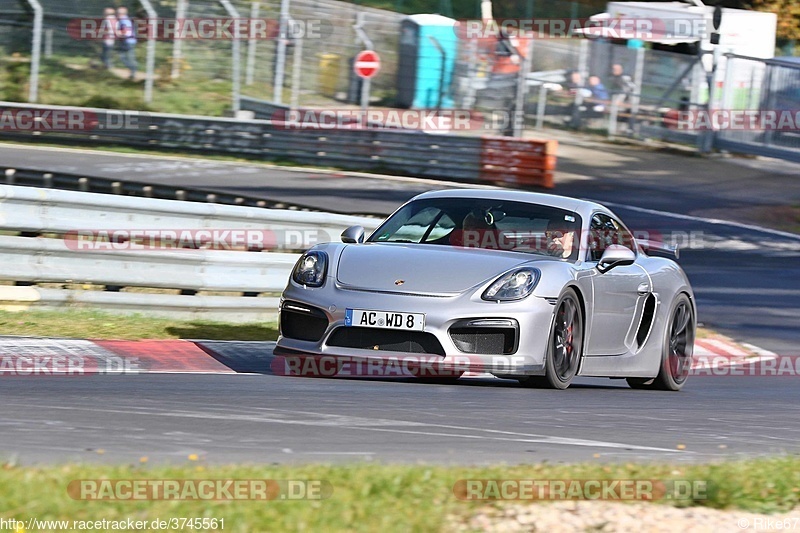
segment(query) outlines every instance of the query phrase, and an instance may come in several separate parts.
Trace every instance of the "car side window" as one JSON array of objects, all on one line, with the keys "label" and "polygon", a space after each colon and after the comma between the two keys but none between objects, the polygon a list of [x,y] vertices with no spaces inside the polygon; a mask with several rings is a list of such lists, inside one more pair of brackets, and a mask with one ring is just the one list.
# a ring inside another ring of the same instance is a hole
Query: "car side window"
[{"label": "car side window", "polygon": [[589,246],[589,261],[599,261],[608,245],[615,244],[621,245],[635,252],[633,237],[623,226],[612,218],[602,213],[598,213],[593,216],[590,223]]}]

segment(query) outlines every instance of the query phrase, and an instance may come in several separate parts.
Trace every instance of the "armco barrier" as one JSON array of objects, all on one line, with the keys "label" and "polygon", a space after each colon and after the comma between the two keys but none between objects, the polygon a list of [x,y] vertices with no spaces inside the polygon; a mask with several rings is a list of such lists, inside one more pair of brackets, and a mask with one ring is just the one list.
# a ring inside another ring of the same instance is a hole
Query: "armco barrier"
[{"label": "armco barrier", "polygon": [[[41,139],[49,142],[102,144],[211,153],[234,154],[269,160],[282,160],[319,166],[328,166],[346,169],[383,172],[472,183],[496,177],[481,159],[489,156],[482,153],[488,141],[475,137],[408,130],[373,129],[333,130],[299,129],[266,120],[242,120],[179,115],[139,113],[87,108],[77,108],[0,102],[0,113],[36,112],[40,115],[49,111],[74,112],[83,117],[77,128],[60,130],[44,127],[0,127],[0,138],[23,140]],[[524,141],[514,147],[517,153],[531,148],[536,153],[526,160],[522,171],[512,171],[513,176],[523,177],[515,182],[522,185],[538,185],[539,181],[525,177],[535,172],[537,158],[543,144],[550,146],[548,161],[554,161],[555,145],[533,141]],[[506,165],[501,149],[492,149],[491,165],[499,170]],[[547,187],[548,180],[540,182]],[[539,169],[546,173],[550,169]]]},{"label": "armco barrier", "polygon": [[[79,230],[197,230],[207,228],[238,230],[257,230],[300,234],[309,239],[335,240],[346,226],[358,224],[369,230],[376,228],[380,219],[318,212],[309,212],[157,199],[132,197],[37,188],[0,185],[0,229],[30,233],[47,233],[64,234]],[[306,248],[314,243],[303,240],[293,247],[279,241],[274,248],[278,250]]]},{"label": "armco barrier", "polygon": [[59,172],[52,172],[23,168],[6,168],[0,165],[0,180],[4,179],[6,185],[20,185],[43,188],[142,197],[242,206],[307,211],[321,211],[320,208],[291,202],[231,193],[225,191],[183,187],[174,185],[125,180]]},{"label": "armco barrier", "polygon": [[[307,247],[317,241],[337,240],[342,230],[351,225],[361,224],[370,232],[380,223],[378,219],[334,214],[176,201],[26,187],[0,185],[0,230],[22,233],[29,236],[0,235],[0,279],[23,284],[50,283],[62,285],[89,285],[106,290],[72,290],[25,286],[0,286],[0,307],[15,309],[34,307],[52,308],[83,306],[118,312],[146,312],[153,315],[205,318],[232,321],[274,319],[278,301],[274,295],[283,290],[299,254],[279,252]],[[200,249],[169,249],[81,247],[64,237],[80,230],[197,230],[201,229],[255,230],[289,236],[288,240],[278,239],[270,252]],[[144,293],[119,291],[125,287],[174,290],[183,294]],[[218,295],[197,295],[198,290],[213,293],[244,293],[240,296]]]}]

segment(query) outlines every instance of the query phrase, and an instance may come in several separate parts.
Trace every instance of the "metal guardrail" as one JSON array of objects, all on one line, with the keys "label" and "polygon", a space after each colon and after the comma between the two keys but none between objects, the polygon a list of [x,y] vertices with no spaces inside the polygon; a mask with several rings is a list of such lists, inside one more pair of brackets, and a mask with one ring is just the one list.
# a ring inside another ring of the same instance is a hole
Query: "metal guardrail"
[{"label": "metal guardrail", "polygon": [[[0,185],[0,231],[21,233],[26,236],[0,235],[0,279],[25,286],[0,286],[0,307],[61,307],[84,305],[119,312],[143,312],[172,316],[202,316],[231,321],[259,320],[268,315],[273,319],[278,301],[273,295],[283,290],[299,254],[284,252],[339,238],[339,233],[349,225],[360,224],[371,230],[378,226],[378,219],[313,212],[307,212],[129,197],[27,187]],[[176,232],[181,231],[196,232],[204,229],[256,231],[275,237],[261,253],[245,246],[238,250],[179,248],[161,249],[157,246],[125,246],[131,241],[111,239],[107,246],[96,246],[91,239],[85,247],[78,239],[81,229],[92,237],[123,229],[129,237],[134,231]],[[38,283],[73,285],[88,284],[100,290],[66,290],[29,286]],[[180,290],[180,295],[119,291],[134,288]],[[243,293],[237,296],[196,295],[198,291],[214,293]]]},{"label": "metal guardrail", "polygon": [[[231,230],[256,230],[274,233],[273,237],[283,237],[267,248],[279,250],[295,250],[307,248],[315,243],[338,239],[340,232],[350,225],[359,224],[368,229],[377,227],[379,219],[318,212],[309,212],[179,201],[150,198],[137,198],[71,191],[0,185],[0,229],[30,233],[53,233],[62,235],[80,230],[196,230],[208,228]],[[303,240],[296,240],[301,235]]]},{"label": "metal guardrail", "polygon": [[[366,170],[468,182],[478,182],[482,140],[478,138],[450,135],[432,135],[417,131],[297,129],[262,120],[243,121],[234,119],[164,114],[134,113],[136,124],[131,120],[124,124],[124,112],[90,108],[77,108],[0,102],[0,109],[13,112],[36,110],[43,112],[50,110],[73,111],[78,118],[73,129],[14,129],[0,128],[0,138],[20,140],[43,140],[49,142],[131,146],[143,148],[240,155],[261,159],[360,170]],[[121,127],[110,127],[122,120]]]},{"label": "metal guardrail", "polygon": [[[223,191],[183,187],[164,184],[106,178],[67,173],[18,168],[5,168],[0,165],[0,180],[4,180],[6,185],[18,185],[54,189],[163,199],[265,208],[307,211],[320,211],[319,208],[296,203],[229,193]],[[360,215],[365,213],[355,213]]]},{"label": "metal guardrail", "polygon": [[[48,142],[132,146],[142,148],[224,154],[354,170],[371,171],[472,183],[485,181],[481,171],[484,165],[485,143],[482,138],[448,134],[432,134],[417,130],[385,129],[318,129],[296,126],[291,123],[262,120],[243,120],[167,114],[155,114],[87,108],[77,108],[0,102],[0,109],[7,113],[43,113],[56,110],[62,113],[75,112],[74,124],[60,129],[47,128],[43,121],[26,128],[0,128],[0,138],[20,140],[44,140]],[[554,162],[555,141],[515,140],[520,145],[526,145],[535,152],[543,145],[549,145]],[[553,186],[538,179],[538,174],[534,173],[517,182],[524,185]],[[498,159],[492,155],[493,165]]]}]

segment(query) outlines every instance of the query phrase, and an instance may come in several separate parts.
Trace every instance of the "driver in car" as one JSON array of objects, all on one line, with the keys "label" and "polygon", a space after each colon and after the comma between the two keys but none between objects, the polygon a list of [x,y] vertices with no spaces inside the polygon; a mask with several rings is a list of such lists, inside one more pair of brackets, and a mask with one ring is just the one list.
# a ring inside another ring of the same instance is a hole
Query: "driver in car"
[{"label": "driver in car", "polygon": [[557,257],[566,259],[570,257],[573,251],[574,247],[575,232],[571,230],[561,229],[549,226],[545,233],[548,254]]}]

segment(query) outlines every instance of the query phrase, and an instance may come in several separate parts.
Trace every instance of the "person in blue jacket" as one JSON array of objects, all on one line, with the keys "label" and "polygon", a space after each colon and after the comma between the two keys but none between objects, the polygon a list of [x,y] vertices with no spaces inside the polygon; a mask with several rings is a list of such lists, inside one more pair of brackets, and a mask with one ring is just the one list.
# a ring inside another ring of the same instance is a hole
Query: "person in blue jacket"
[{"label": "person in blue jacket", "polygon": [[133,23],[128,14],[128,10],[125,6],[117,9],[117,38],[119,45],[120,53],[123,64],[130,70],[129,79],[134,81],[138,66],[135,53],[135,49],[137,41]]}]

